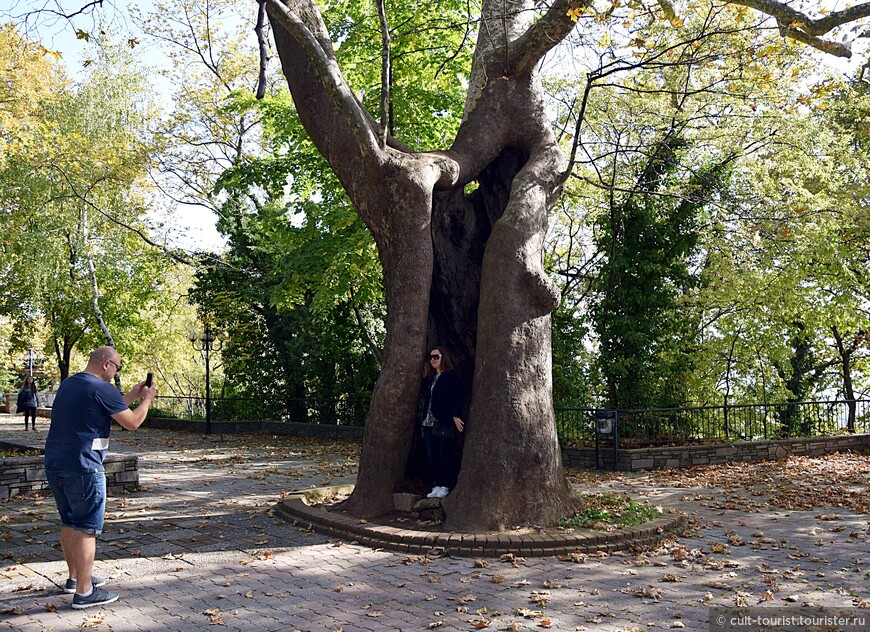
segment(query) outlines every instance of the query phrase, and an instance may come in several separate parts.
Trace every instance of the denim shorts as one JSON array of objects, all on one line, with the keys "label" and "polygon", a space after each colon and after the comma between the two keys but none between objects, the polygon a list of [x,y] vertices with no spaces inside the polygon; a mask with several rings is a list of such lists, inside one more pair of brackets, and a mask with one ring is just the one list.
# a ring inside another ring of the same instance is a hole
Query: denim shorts
[{"label": "denim shorts", "polygon": [[63,526],[92,535],[99,535],[103,531],[106,496],[106,480],[104,472],[73,472],[46,470],[47,479],[55,500]]}]

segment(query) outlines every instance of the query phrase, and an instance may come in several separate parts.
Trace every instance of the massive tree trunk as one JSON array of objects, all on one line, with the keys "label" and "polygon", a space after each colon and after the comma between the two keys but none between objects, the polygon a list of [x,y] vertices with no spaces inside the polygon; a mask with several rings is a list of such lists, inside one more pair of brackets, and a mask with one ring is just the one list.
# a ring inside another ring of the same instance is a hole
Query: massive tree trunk
[{"label": "massive tree trunk", "polygon": [[[424,355],[429,344],[445,344],[452,350],[470,394],[466,444],[459,483],[445,504],[449,527],[465,530],[499,529],[518,524],[544,524],[569,514],[574,504],[562,470],[551,396],[550,314],[559,302],[558,292],[543,271],[542,255],[547,213],[560,191],[564,165],[547,121],[534,67],[541,56],[573,27],[563,4],[553,10],[548,31],[528,27],[534,2],[486,3],[483,14],[489,28],[481,29],[464,120],[452,148],[441,153],[411,153],[395,141],[379,142],[377,126],[356,100],[338,70],[329,38],[316,7],[308,0],[274,0],[267,4],[283,69],[302,122],[334,170],[376,242],[384,272],[387,307],[387,332],[382,370],[371,401],[356,488],[345,507],[357,516],[374,516],[391,510],[394,487],[401,482],[411,439]],[[478,187],[467,196],[463,187],[473,181]]]}]

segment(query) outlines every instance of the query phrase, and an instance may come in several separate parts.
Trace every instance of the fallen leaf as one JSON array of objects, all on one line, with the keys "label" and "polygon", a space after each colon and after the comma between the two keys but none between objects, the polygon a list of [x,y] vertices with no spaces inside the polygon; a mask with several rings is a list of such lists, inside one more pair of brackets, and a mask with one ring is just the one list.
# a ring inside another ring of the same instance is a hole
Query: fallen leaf
[{"label": "fallen leaf", "polygon": [[82,623],[81,623],[79,627],[84,628],[94,627],[98,627],[102,625],[105,619],[105,616],[102,612],[86,616]]},{"label": "fallen leaf", "polygon": [[24,614],[24,610],[20,608],[15,607],[13,608],[6,608],[0,609],[0,614],[9,615],[19,615]]}]

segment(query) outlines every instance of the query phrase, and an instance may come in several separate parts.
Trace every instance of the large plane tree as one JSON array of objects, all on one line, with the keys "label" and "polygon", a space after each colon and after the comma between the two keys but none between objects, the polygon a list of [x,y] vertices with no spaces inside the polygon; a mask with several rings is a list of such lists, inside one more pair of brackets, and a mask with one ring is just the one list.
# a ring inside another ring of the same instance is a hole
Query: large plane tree
[{"label": "large plane tree", "polygon": [[[592,9],[589,1],[483,0],[476,18],[476,47],[467,77],[468,95],[459,131],[448,148],[413,152],[387,133],[386,116],[379,121],[363,108],[339,68],[332,41],[317,4],[312,0],[264,0],[282,65],[302,124],[337,176],[376,243],[383,268],[387,310],[387,331],[381,373],[371,402],[356,487],[344,508],[359,517],[376,516],[392,509],[392,493],[402,479],[412,436],[424,352],[435,342],[451,347],[465,376],[471,376],[466,442],[458,485],[444,502],[448,528],[463,531],[501,529],[520,524],[549,524],[571,513],[575,502],[562,470],[552,402],[550,315],[560,301],[559,293],[544,271],[541,257],[549,211],[559,196],[570,166],[553,132],[539,77],[540,60],[579,28],[577,18]],[[827,32],[870,16],[870,3],[813,18],[780,2],[749,0],[736,3],[774,17],[781,34],[832,54],[850,55],[847,44],[825,39]],[[389,16],[382,2],[378,6],[385,48],[384,65],[384,103],[389,99]],[[666,2],[637,11],[663,10],[677,26],[679,9]]]}]

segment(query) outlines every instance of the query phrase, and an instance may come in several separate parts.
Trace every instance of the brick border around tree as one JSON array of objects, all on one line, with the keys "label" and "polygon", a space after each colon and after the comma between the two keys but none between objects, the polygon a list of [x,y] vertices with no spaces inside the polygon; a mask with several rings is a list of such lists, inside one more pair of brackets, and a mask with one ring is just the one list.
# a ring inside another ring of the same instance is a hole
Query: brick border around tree
[{"label": "brick border around tree", "polygon": [[654,546],[670,535],[675,535],[687,525],[685,517],[676,513],[665,514],[643,525],[607,532],[588,529],[575,529],[572,533],[542,534],[483,533],[478,534],[424,531],[394,527],[357,519],[339,511],[329,511],[319,506],[308,505],[305,501],[307,493],[298,493],[289,496],[276,505],[276,513],[298,525],[304,525],[320,533],[374,548],[380,548],[417,555],[449,555],[461,557],[496,558],[506,554],[527,557],[567,556],[573,554],[613,553],[640,547]]}]

